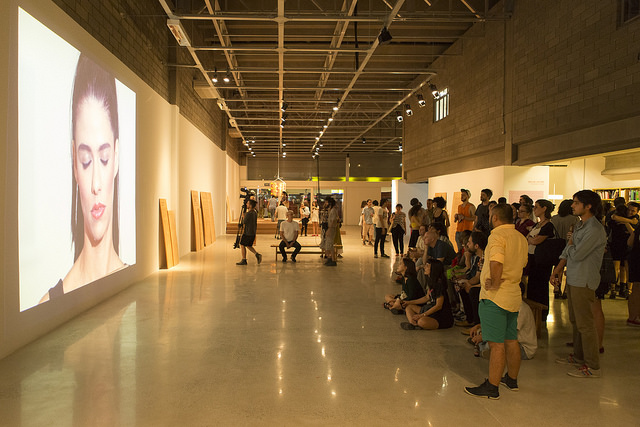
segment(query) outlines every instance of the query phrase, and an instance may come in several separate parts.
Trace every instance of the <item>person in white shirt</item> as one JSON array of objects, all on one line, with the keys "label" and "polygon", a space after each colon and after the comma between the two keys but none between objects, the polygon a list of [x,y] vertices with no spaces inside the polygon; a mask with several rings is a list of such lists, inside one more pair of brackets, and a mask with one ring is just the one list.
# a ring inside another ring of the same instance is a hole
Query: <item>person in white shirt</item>
[{"label": "person in white shirt", "polygon": [[286,221],[287,217],[288,208],[285,205],[283,201],[281,201],[279,206],[277,208],[275,213],[276,215],[277,225],[275,238],[279,238],[280,237],[280,233],[279,233],[282,222]]},{"label": "person in white shirt", "polygon": [[383,258],[389,258],[389,256],[385,254],[384,246],[388,225],[388,212],[386,206],[387,201],[383,198],[379,207],[377,201],[373,201],[374,208],[373,206],[374,212],[373,220],[375,227],[374,258],[378,258],[378,245],[380,248],[380,256]]},{"label": "person in white shirt", "polygon": [[[535,320],[531,309],[525,301],[522,301],[517,320],[517,340],[520,346],[521,360],[531,360],[534,356],[537,350],[537,340]],[[482,340],[481,325],[477,324],[471,331],[471,340],[477,345],[478,355],[488,359],[490,354],[489,342]]]},{"label": "person in white shirt", "polygon": [[269,199],[268,204],[268,209],[270,218],[273,223],[275,220],[275,213],[278,203],[278,199],[274,196],[273,196]]},{"label": "person in white shirt", "polygon": [[310,214],[310,210],[306,202],[302,201],[300,208],[301,221],[302,225],[302,229],[300,234],[304,233],[304,236],[307,236],[307,231],[309,220]]},{"label": "person in white shirt", "polygon": [[281,241],[279,247],[280,252],[283,258],[282,261],[287,262],[287,254],[284,249],[294,247],[294,251],[291,257],[292,262],[296,263],[296,255],[301,251],[301,246],[297,241],[299,229],[299,225],[297,221],[293,221],[293,211],[289,210],[286,215],[287,219],[280,224],[280,233]]}]

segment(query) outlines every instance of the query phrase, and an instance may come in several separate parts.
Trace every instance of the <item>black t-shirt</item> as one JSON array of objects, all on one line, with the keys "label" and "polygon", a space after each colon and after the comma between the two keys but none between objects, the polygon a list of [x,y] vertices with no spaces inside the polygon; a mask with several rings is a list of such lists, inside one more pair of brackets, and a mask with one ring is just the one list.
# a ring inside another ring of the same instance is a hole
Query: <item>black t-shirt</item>
[{"label": "black t-shirt", "polygon": [[542,226],[538,235],[541,236],[548,236],[546,237],[551,238],[555,237],[554,225],[549,221],[543,226]]},{"label": "black t-shirt", "polygon": [[244,235],[255,236],[257,231],[257,213],[253,208],[245,213],[244,220]]},{"label": "black t-shirt", "polygon": [[405,292],[407,296],[406,300],[415,300],[421,298],[425,296],[425,292],[417,278],[418,277],[412,276],[407,276],[404,281],[402,288],[404,292]]},{"label": "black t-shirt", "polygon": [[476,210],[475,214],[477,218],[476,228],[481,231],[488,235],[490,232],[489,209],[488,205],[479,204]]}]

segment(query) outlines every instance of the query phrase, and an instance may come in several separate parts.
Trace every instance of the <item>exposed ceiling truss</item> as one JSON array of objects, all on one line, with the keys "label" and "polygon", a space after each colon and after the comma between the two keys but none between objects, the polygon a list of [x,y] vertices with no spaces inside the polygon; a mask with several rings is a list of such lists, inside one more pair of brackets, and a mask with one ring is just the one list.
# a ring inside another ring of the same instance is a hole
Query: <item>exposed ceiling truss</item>
[{"label": "exposed ceiling truss", "polygon": [[[189,31],[187,48],[193,63],[168,65],[198,69],[198,77],[193,85],[200,97],[217,100],[218,105],[228,116],[230,125],[245,144],[245,151],[263,155],[279,155],[284,152],[301,154],[352,152],[396,152],[402,142],[402,123],[397,122],[396,113],[418,93],[429,99],[430,92],[421,90],[439,70],[432,68],[437,57],[461,55],[465,38],[482,37],[466,34],[475,23],[508,19],[501,8],[494,8],[498,0],[176,0],[159,0],[168,18],[178,20]],[[378,37],[384,27],[393,38],[386,44]],[[229,77],[229,84],[221,80],[225,75]],[[212,81],[214,75],[218,77],[217,84]],[[461,40],[453,50],[451,45]]]}]

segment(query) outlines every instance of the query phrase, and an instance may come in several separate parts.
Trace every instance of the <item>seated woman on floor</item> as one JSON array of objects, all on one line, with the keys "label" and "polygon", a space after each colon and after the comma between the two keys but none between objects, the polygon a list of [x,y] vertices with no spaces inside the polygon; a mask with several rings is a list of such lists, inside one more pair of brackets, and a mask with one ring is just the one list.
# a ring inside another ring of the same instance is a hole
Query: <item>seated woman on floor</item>
[{"label": "seated woman on floor", "polygon": [[383,307],[391,310],[393,314],[404,314],[404,309],[403,300],[417,300],[425,296],[424,290],[417,278],[417,274],[415,264],[410,258],[403,258],[401,263],[398,266],[397,273],[401,275],[403,279],[402,284],[402,290],[401,294],[395,296],[390,294],[385,296],[385,302],[383,303]]},{"label": "seated woman on floor", "polygon": [[454,325],[454,320],[447,292],[447,282],[444,265],[441,261],[430,259],[426,262],[424,269],[428,279],[428,293],[425,297],[414,300],[406,300],[402,302],[406,307],[406,315],[409,322],[402,322],[401,327],[406,330],[423,329],[443,329],[450,328]]}]

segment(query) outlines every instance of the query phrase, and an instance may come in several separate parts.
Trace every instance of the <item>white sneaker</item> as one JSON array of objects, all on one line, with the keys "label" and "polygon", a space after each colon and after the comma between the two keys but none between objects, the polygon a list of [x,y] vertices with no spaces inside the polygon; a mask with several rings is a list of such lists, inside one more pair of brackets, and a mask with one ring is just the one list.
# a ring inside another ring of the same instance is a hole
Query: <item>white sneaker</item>
[{"label": "white sneaker", "polygon": [[576,368],[567,372],[569,376],[580,378],[597,378],[601,377],[601,369],[594,369],[590,368],[585,364]]}]

